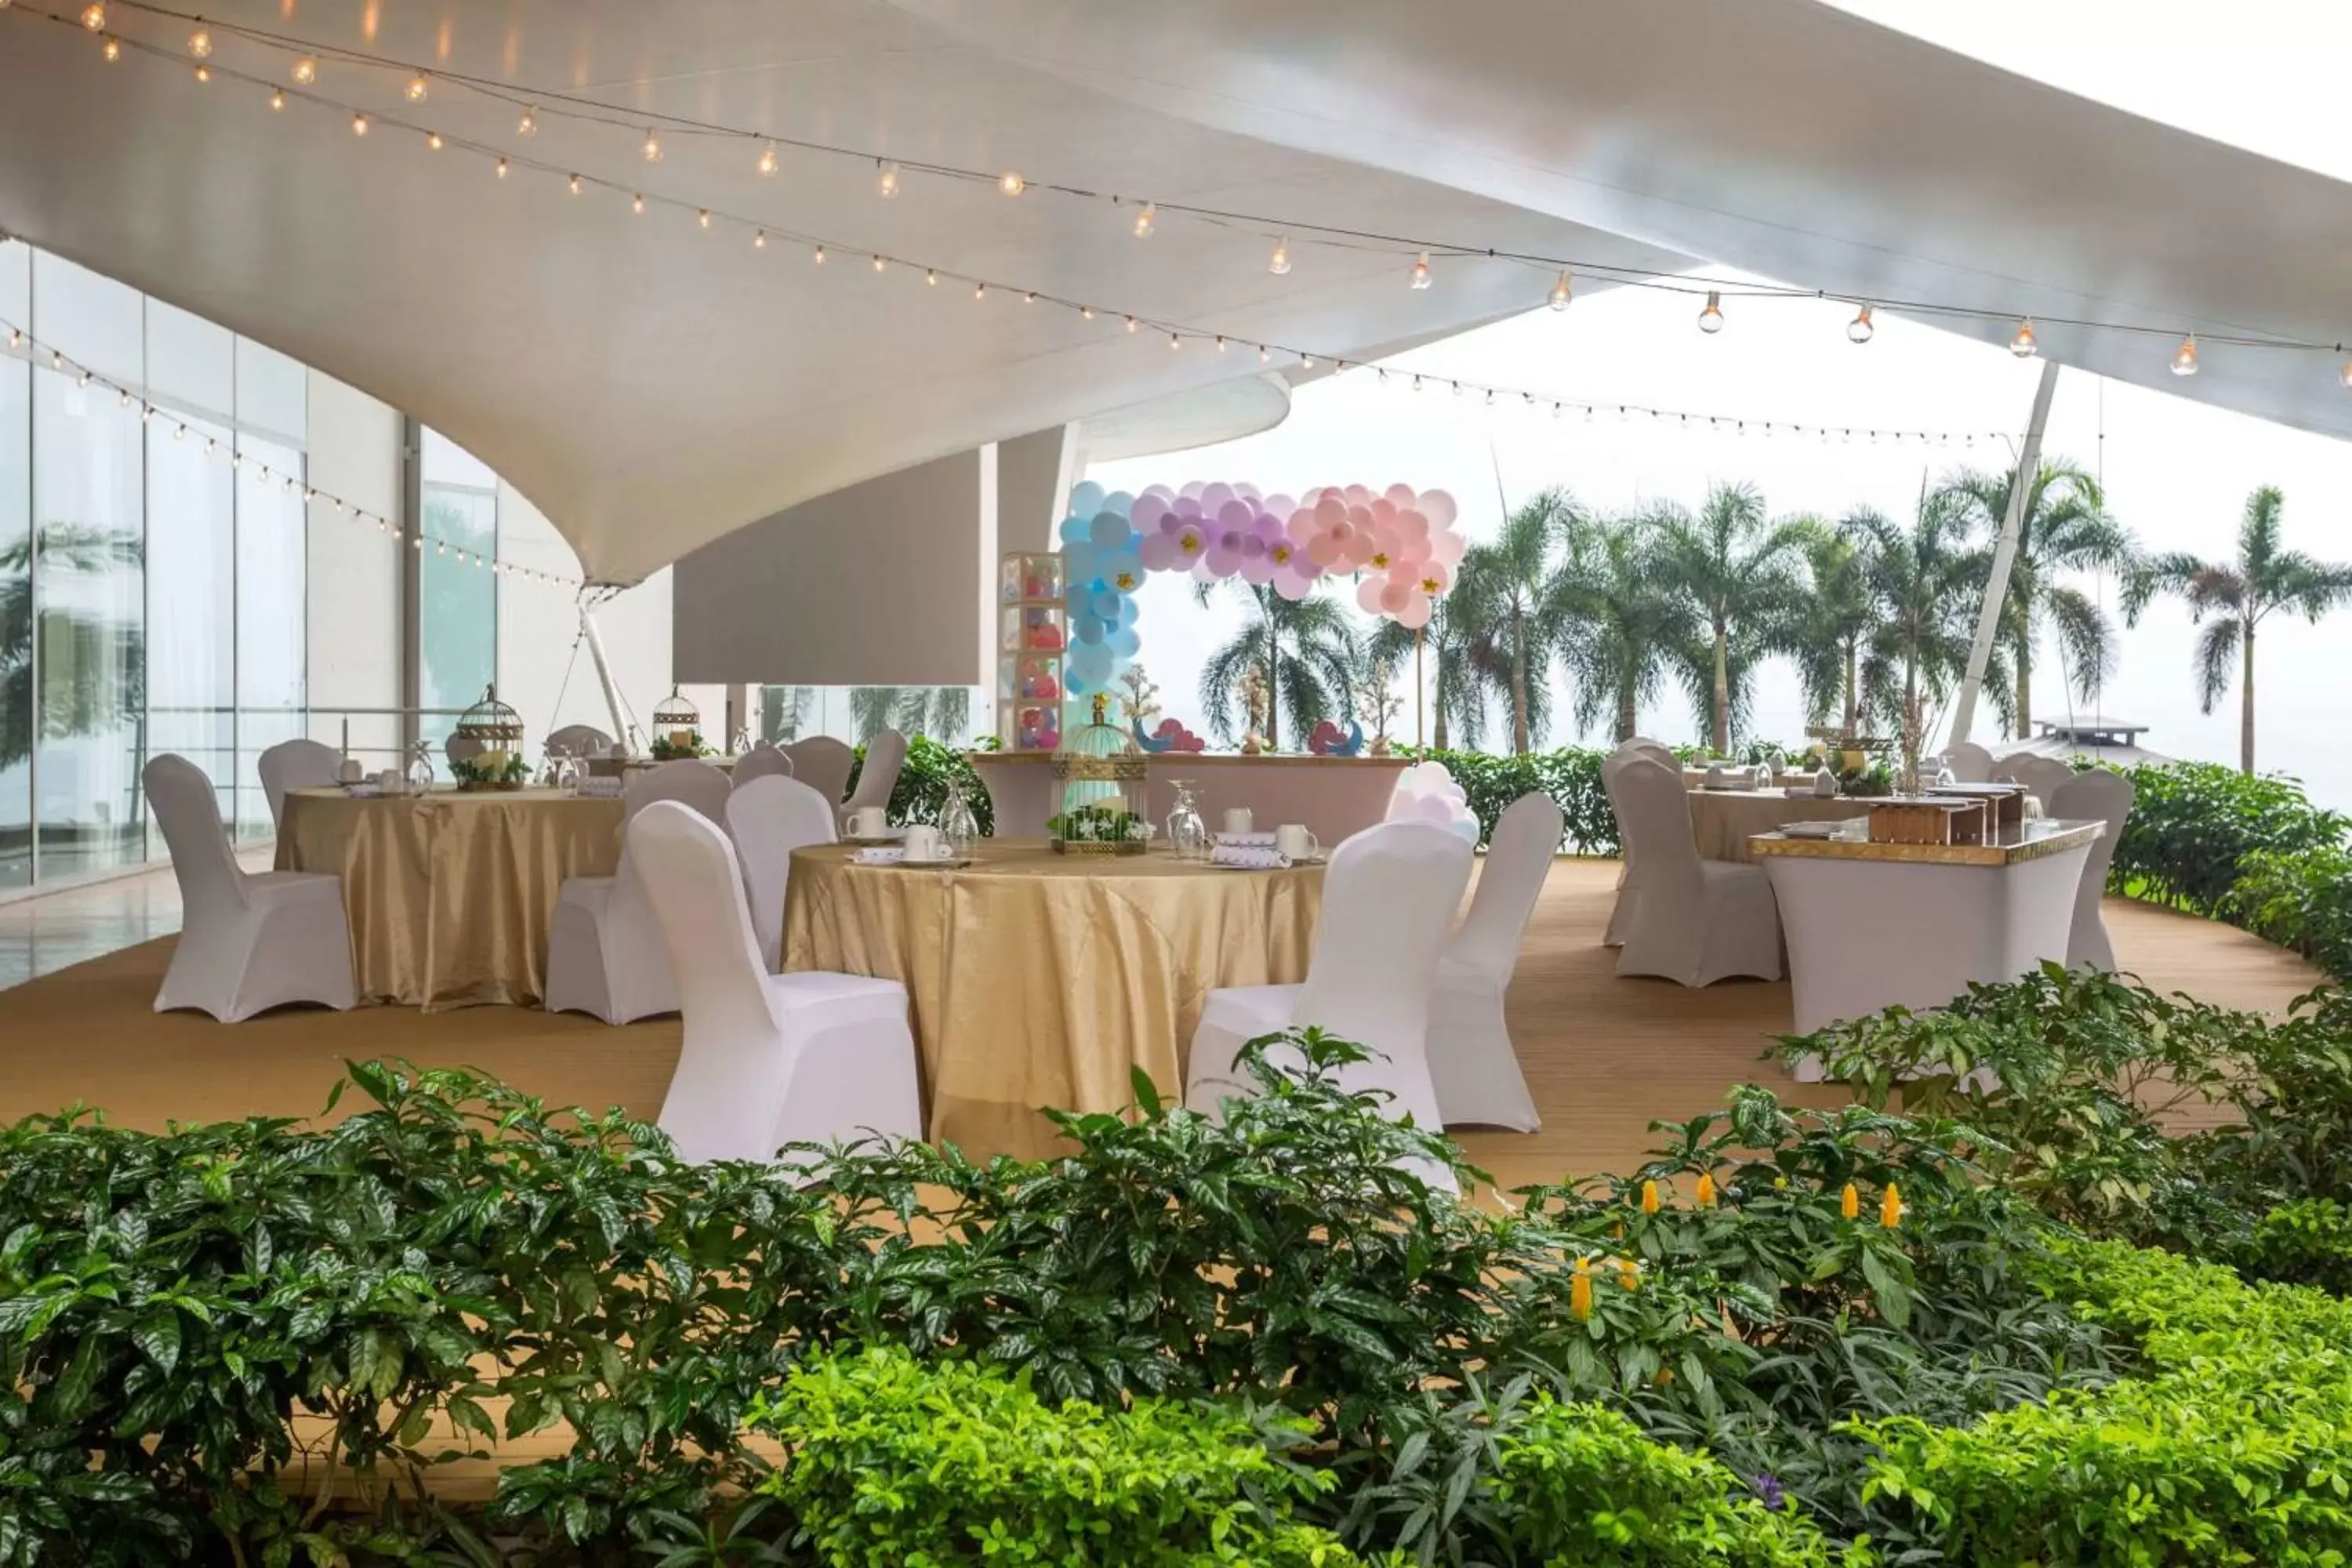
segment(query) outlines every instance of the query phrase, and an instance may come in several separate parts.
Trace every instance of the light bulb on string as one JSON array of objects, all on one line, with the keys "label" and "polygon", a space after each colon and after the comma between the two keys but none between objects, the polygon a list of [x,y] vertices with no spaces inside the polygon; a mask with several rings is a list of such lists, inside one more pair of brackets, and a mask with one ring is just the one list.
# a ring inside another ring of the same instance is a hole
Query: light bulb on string
[{"label": "light bulb on string", "polygon": [[878,196],[885,199],[897,197],[900,185],[900,168],[896,163],[883,162],[878,164],[876,190]]},{"label": "light bulb on string", "polygon": [[754,248],[764,249],[767,244],[767,237],[763,229],[756,229],[753,238],[752,243]]},{"label": "light bulb on string", "polygon": [[528,137],[535,133],[537,127],[535,106],[525,108],[518,119],[517,127],[517,134]]},{"label": "light bulb on string", "polygon": [[877,253],[872,259],[872,269],[878,274],[882,272],[887,268],[887,258]]},{"label": "light bulb on string", "polygon": [[998,181],[999,189],[1005,196],[1017,196],[1023,194],[1026,187],[1025,178],[1017,172],[1008,170],[1001,174]]},{"label": "light bulb on string", "polygon": [[698,210],[698,219],[699,226],[707,231],[711,226],[711,215],[708,208]]},{"label": "light bulb on string", "polygon": [[583,186],[582,177],[575,173],[568,177],[568,187],[570,194],[576,196],[582,194]]},{"label": "light bulb on string", "polygon": [[305,56],[297,59],[291,68],[291,78],[299,85],[309,85],[316,81],[318,71],[318,64],[314,58]]},{"label": "light bulb on string", "polygon": [[1720,306],[1719,291],[1709,290],[1706,296],[1706,303],[1697,319],[1697,324],[1702,331],[1712,334],[1719,331],[1725,322]]},{"label": "light bulb on string", "polygon": [[411,102],[420,101],[425,98],[429,90],[429,82],[425,75],[420,72],[411,76],[404,86],[404,97]]},{"label": "light bulb on string", "polygon": [[662,148],[657,133],[649,126],[646,131],[643,149],[643,156],[647,163],[659,162],[662,156]]},{"label": "light bulb on string", "polygon": [[778,161],[776,149],[773,142],[768,142],[763,145],[756,164],[757,172],[764,176],[773,175],[777,172]]},{"label": "light bulb on string", "polygon": [[1139,238],[1149,238],[1155,230],[1157,214],[1156,204],[1147,202],[1138,212],[1132,226],[1133,235]]},{"label": "light bulb on string", "polygon": [[437,151],[442,149],[445,144],[444,140],[438,132],[427,132],[427,145],[432,150]]},{"label": "light bulb on string", "polygon": [[1037,302],[1038,295],[1034,290],[1025,291],[1024,298],[1024,304],[1033,305]]},{"label": "light bulb on string", "polygon": [[497,162],[495,168],[496,177],[502,180],[509,176],[509,161],[502,155]]},{"label": "light bulb on string", "polygon": [[200,26],[190,36],[187,46],[188,53],[195,58],[202,59],[209,58],[213,50],[213,39],[207,28]]},{"label": "light bulb on string", "polygon": [[825,247],[820,243],[814,247],[812,254],[813,264],[822,266],[825,260]]},{"label": "light bulb on string", "polygon": [[1260,344],[1258,350],[1258,355],[1261,365],[1270,363],[1270,351],[1265,345]]},{"label": "light bulb on string", "polygon": [[109,63],[119,61],[122,51],[120,40],[110,36],[103,40],[101,47],[101,58]]},{"label": "light bulb on string", "polygon": [[2199,369],[2199,354],[2193,332],[2186,337],[2171,356],[2170,368],[2174,374],[2184,377],[2195,375]]},{"label": "light bulb on string", "polygon": [[1415,290],[1424,290],[1431,287],[1432,276],[1428,255],[1424,251],[1416,258],[1410,273],[1410,287]]},{"label": "light bulb on string", "polygon": [[207,66],[200,64],[194,68],[193,75],[199,84],[208,83],[211,79],[211,72]]},{"label": "light bulb on string", "polygon": [[286,100],[282,89],[273,89],[269,100],[269,106],[273,111],[282,111],[285,107]]},{"label": "light bulb on string", "polygon": [[973,297],[977,300],[984,300],[986,296],[986,286],[984,282],[975,282]]},{"label": "light bulb on string", "polygon": [[2352,360],[2347,360],[2339,370],[2339,383],[2347,388],[2352,388]]},{"label": "light bulb on string", "polygon": [[24,341],[24,334],[20,329],[12,329],[9,334],[8,346],[12,351],[20,348]]},{"label": "light bulb on string", "polygon": [[633,194],[632,202],[632,209],[635,214],[641,215],[646,211],[645,198],[641,193]]},{"label": "light bulb on string", "polygon": [[1269,258],[1267,270],[1273,275],[1284,275],[1289,272],[1292,265],[1286,235],[1277,239]]},{"label": "light bulb on string", "polygon": [[927,285],[935,287],[938,282],[938,276],[935,268],[926,268],[926,281]]},{"label": "light bulb on string", "polygon": [[352,118],[351,128],[354,135],[363,137],[368,134],[371,123],[368,116],[363,112],[355,112]]},{"label": "light bulb on string", "polygon": [[85,28],[94,32],[102,30],[106,24],[106,10],[102,4],[93,3],[85,6],[80,14],[80,22]]},{"label": "light bulb on string", "polygon": [[1228,346],[1227,340],[1222,335],[1217,335],[1214,341],[1217,352],[1222,353],[1227,352]]},{"label": "light bulb on string", "polygon": [[1550,309],[1556,311],[1562,311],[1568,309],[1571,301],[1572,293],[1571,274],[1563,268],[1550,291],[1548,301]]},{"label": "light bulb on string", "polygon": [[1865,304],[1860,307],[1857,315],[1847,326],[1845,334],[1849,342],[1858,344],[1869,342],[1874,334],[1872,306]]},{"label": "light bulb on string", "polygon": [[2038,344],[2030,318],[2021,319],[2008,346],[2011,354],[2021,359],[2034,357],[2038,351]]},{"label": "light bulb on string", "polygon": [[1092,321],[1096,313],[1092,306],[1081,306],[1080,310],[1082,320]]},{"label": "light bulb on string", "polygon": [[1171,351],[1181,349],[1181,343],[1180,334],[1171,331],[1169,335],[1169,345]]},{"label": "light bulb on string", "polygon": [[1136,332],[1139,329],[1139,321],[1134,315],[1127,315],[1125,319],[1126,331],[1130,333]]}]

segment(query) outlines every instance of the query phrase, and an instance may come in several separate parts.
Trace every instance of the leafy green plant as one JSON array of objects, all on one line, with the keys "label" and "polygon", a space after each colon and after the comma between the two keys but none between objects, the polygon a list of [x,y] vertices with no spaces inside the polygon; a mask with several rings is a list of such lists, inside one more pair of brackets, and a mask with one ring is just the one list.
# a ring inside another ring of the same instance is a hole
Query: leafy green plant
[{"label": "leafy green plant", "polygon": [[481,785],[499,784],[520,784],[528,779],[530,769],[528,760],[519,752],[503,754],[504,760],[495,764],[471,758],[455,757],[447,759],[447,765],[453,777],[461,782]]},{"label": "leafy green plant", "polygon": [[[960,785],[982,836],[993,835],[992,800],[966,752],[920,734],[913,734],[887,808],[891,822],[940,824],[948,803],[951,782]],[[993,737],[976,742],[977,749],[995,750]],[[864,747],[856,752],[856,769],[863,769]],[[848,787],[854,790],[856,773],[854,769]]]},{"label": "leafy green plant", "polygon": [[2345,846],[2352,820],[2312,805],[2296,782],[2275,775],[2251,778],[2223,765],[2195,763],[2137,765],[2128,772],[2136,791],[2132,811],[2118,837],[2110,871],[2111,889],[2210,917],[2224,917],[2231,909],[2233,893],[2256,853],[2288,854]]},{"label": "leafy green plant", "polygon": [[2338,843],[2289,850],[2257,849],[2245,856],[2221,910],[2223,917],[2266,940],[2304,954],[2338,984],[2352,983],[2352,850]]},{"label": "leafy green plant", "polygon": [[1134,812],[1110,806],[1091,805],[1073,807],[1048,819],[1047,829],[1050,836],[1072,843],[1130,843],[1142,841],[1148,836],[1144,820]]}]

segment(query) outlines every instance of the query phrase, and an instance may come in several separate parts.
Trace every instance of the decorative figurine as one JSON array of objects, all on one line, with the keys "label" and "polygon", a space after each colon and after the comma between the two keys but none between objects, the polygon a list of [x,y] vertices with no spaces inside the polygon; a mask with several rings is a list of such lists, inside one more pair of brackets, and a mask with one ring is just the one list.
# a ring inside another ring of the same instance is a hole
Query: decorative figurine
[{"label": "decorative figurine", "polygon": [[1270,693],[1263,671],[1254,665],[1242,677],[1238,689],[1244,701],[1247,716],[1246,729],[1239,749],[1244,755],[1257,755],[1270,749],[1261,732],[1266,722]]}]

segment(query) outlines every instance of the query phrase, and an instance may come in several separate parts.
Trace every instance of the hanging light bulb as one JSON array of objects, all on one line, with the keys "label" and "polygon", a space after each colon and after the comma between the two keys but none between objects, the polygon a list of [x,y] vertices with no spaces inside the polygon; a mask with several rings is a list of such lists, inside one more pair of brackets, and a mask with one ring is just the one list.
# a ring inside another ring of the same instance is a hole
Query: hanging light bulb
[{"label": "hanging light bulb", "polygon": [[2347,388],[2352,388],[2352,360],[2347,360],[2339,371],[2339,382]]},{"label": "hanging light bulb", "polygon": [[436,151],[441,150],[445,144],[444,140],[438,132],[428,132],[427,142],[429,149]]},{"label": "hanging light bulb", "polygon": [[285,96],[282,90],[274,89],[270,96],[269,106],[274,111],[282,111],[285,107],[286,101]]},{"label": "hanging light bulb", "polygon": [[767,243],[767,237],[763,229],[756,229],[752,243],[754,248],[765,249]]},{"label": "hanging light bulb", "polygon": [[820,242],[814,247],[812,255],[813,264],[820,266],[824,265],[825,258],[825,247]]},{"label": "hanging light bulb", "polygon": [[762,175],[772,175],[777,172],[778,163],[776,150],[773,142],[768,142],[763,145],[756,165],[759,174]]},{"label": "hanging light bulb", "polygon": [[1124,318],[1127,332],[1133,333],[1139,330],[1139,321],[1134,315],[1129,315]]},{"label": "hanging light bulb", "polygon": [[428,78],[419,71],[409,78],[404,88],[404,95],[409,101],[419,101],[426,98],[429,89]]},{"label": "hanging light bulb", "polygon": [[2021,319],[2008,346],[2011,354],[2021,359],[2033,357],[2038,352],[2038,344],[2030,318]]},{"label": "hanging light bulb", "polygon": [[711,216],[708,208],[698,210],[698,223],[700,227],[707,230],[711,226]]},{"label": "hanging light bulb", "polygon": [[1425,290],[1431,286],[1432,277],[1428,255],[1424,251],[1416,258],[1412,268],[1410,285],[1413,290]]},{"label": "hanging light bulb", "polygon": [[973,297],[976,300],[984,300],[986,294],[986,286],[984,282],[976,282],[974,287]]},{"label": "hanging light bulb", "polygon": [[1724,323],[1723,313],[1720,307],[1719,291],[1710,290],[1707,294],[1706,303],[1697,319],[1697,324],[1702,331],[1712,334],[1720,331]]},{"label": "hanging light bulb", "polygon": [[118,62],[121,55],[121,45],[119,39],[109,36],[104,40],[101,47],[102,58],[109,63]]},{"label": "hanging light bulb", "polygon": [[1157,214],[1156,204],[1148,202],[1139,210],[1133,225],[1133,233],[1136,237],[1144,238],[1150,237],[1155,229]]},{"label": "hanging light bulb", "polygon": [[1080,307],[1080,313],[1083,320],[1089,321],[1093,320],[1095,316],[1095,310],[1089,305]]},{"label": "hanging light bulb", "polygon": [[632,209],[635,214],[642,215],[646,209],[645,198],[641,193],[633,194],[632,202]]},{"label": "hanging light bulb", "polygon": [[200,25],[190,36],[187,46],[189,54],[198,59],[207,58],[213,51],[213,41],[209,30]]},{"label": "hanging light bulb", "polygon": [[998,183],[1000,190],[1006,196],[1018,196],[1025,190],[1026,181],[1018,172],[1008,170],[1000,175]]},{"label": "hanging light bulb", "polygon": [[200,83],[208,83],[211,79],[211,74],[208,67],[199,63],[194,69],[194,79]]},{"label": "hanging light bulb", "polygon": [[874,271],[877,273],[883,272],[887,266],[887,258],[877,253],[872,259],[872,267]]},{"label": "hanging light bulb", "polygon": [[1570,270],[1562,269],[1549,296],[1549,304],[1551,310],[1559,311],[1567,310],[1571,302],[1572,291],[1571,276]]},{"label": "hanging light bulb", "polygon": [[2171,356],[2170,369],[2176,375],[2185,377],[2196,374],[2199,369],[2199,354],[2193,332],[2187,336]]},{"label": "hanging light bulb", "polygon": [[1038,296],[1034,290],[1025,291],[1024,298],[1024,303],[1033,305],[1037,302]]},{"label": "hanging light bulb", "polygon": [[318,74],[318,65],[315,58],[306,56],[298,58],[291,68],[291,78],[299,85],[310,85],[315,81]]},{"label": "hanging light bulb", "polygon": [[24,341],[24,335],[21,329],[11,329],[8,339],[8,346],[12,351],[20,348]]},{"label": "hanging light bulb", "polygon": [[1861,306],[1856,316],[1847,326],[1845,334],[1849,342],[1858,344],[1868,342],[1874,334],[1872,306],[1865,304]]},{"label": "hanging light bulb", "polygon": [[509,176],[509,162],[506,157],[500,156],[496,164],[496,177],[502,180]]},{"label": "hanging light bulb", "polygon": [[352,131],[354,135],[362,137],[368,134],[371,123],[368,116],[363,112],[354,112],[352,122]]},{"label": "hanging light bulb", "polygon": [[524,109],[518,120],[517,128],[518,134],[527,136],[534,134],[537,128],[535,105]]},{"label": "hanging light bulb", "polygon": [[103,4],[93,3],[85,6],[80,14],[81,24],[87,29],[94,32],[102,30],[106,24],[106,12]]},{"label": "hanging light bulb", "polygon": [[1269,257],[1268,270],[1273,275],[1284,275],[1289,273],[1292,265],[1286,236],[1278,238]]},{"label": "hanging light bulb", "polygon": [[935,268],[926,268],[926,279],[927,285],[935,287],[938,282],[938,276]]},{"label": "hanging light bulb", "polygon": [[646,131],[643,149],[644,159],[648,163],[658,162],[662,156],[662,147],[657,135],[653,128],[648,127]]},{"label": "hanging light bulb", "polygon": [[898,163],[886,162],[879,164],[877,181],[877,195],[885,199],[894,198],[899,193],[900,180],[900,171]]},{"label": "hanging light bulb", "polygon": [[1270,363],[1270,351],[1265,345],[1260,344],[1258,350],[1258,355],[1261,364]]},{"label": "hanging light bulb", "polygon": [[1169,335],[1169,345],[1171,351],[1181,349],[1181,342],[1180,335],[1176,332],[1171,331]]},{"label": "hanging light bulb", "polygon": [[574,174],[568,176],[568,188],[571,195],[577,195],[582,194],[583,188],[582,177]]}]

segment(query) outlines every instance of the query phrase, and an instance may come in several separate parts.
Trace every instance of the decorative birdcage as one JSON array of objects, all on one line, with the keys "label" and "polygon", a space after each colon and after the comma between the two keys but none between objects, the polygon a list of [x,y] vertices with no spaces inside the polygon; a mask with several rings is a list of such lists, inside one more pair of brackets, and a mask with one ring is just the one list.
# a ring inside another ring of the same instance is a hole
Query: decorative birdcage
[{"label": "decorative birdcage", "polygon": [[452,731],[449,743],[445,749],[450,770],[462,791],[521,789],[528,779],[530,767],[522,749],[523,725],[516,710],[497,698],[494,685],[486,686],[484,698],[463,711]]},{"label": "decorative birdcage", "polygon": [[656,762],[697,758],[706,752],[699,731],[700,716],[698,709],[685,698],[675,684],[671,694],[655,708],[650,721],[653,732],[652,755]]},{"label": "decorative birdcage", "polygon": [[1050,763],[1060,792],[1060,811],[1049,825],[1054,850],[1064,854],[1131,855],[1143,853],[1148,842],[1143,807],[1145,761],[1126,732],[1107,722],[1107,696],[1098,692],[1092,698],[1091,722],[1070,731]]}]

